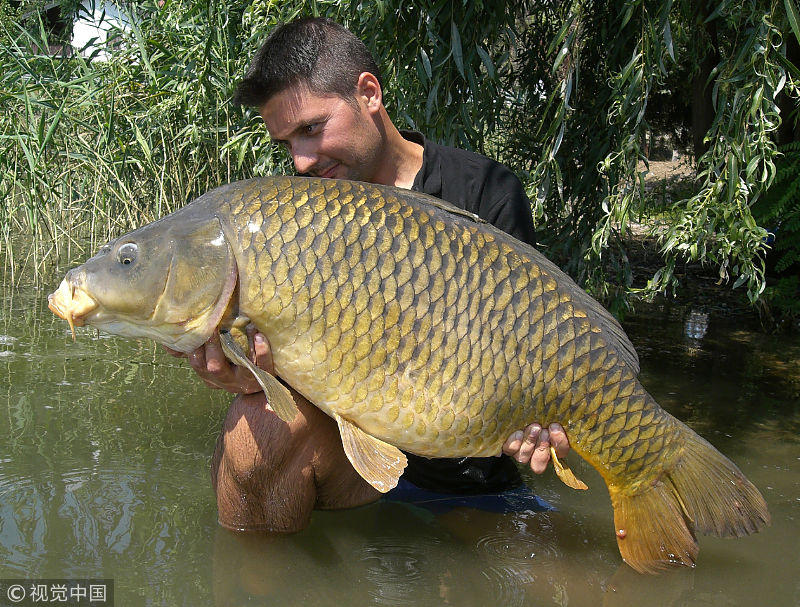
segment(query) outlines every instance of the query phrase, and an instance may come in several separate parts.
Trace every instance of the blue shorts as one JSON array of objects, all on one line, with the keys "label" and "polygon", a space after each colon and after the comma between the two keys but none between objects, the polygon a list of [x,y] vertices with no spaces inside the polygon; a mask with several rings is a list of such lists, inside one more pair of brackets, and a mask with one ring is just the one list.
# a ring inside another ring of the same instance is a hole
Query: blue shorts
[{"label": "blue shorts", "polygon": [[382,497],[384,501],[410,504],[423,508],[435,514],[441,514],[459,507],[465,507],[493,513],[510,513],[530,511],[541,511],[554,510],[554,507],[531,492],[529,488],[524,485],[501,492],[471,495],[440,493],[423,489],[401,478],[397,486]]}]

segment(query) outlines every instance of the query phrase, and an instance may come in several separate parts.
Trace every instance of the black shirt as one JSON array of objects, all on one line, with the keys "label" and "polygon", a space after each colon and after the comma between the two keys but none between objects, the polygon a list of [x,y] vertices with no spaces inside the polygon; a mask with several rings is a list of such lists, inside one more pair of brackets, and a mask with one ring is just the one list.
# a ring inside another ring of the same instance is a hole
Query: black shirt
[{"label": "black shirt", "polygon": [[[519,180],[508,168],[488,158],[471,152],[435,144],[416,132],[401,131],[404,138],[424,146],[422,167],[415,177],[412,189],[435,196],[471,212],[522,241],[535,245],[531,206]],[[407,453],[408,465],[402,477],[421,488],[440,492],[470,494],[498,492],[518,486],[522,481],[514,461],[508,456],[477,458],[441,458],[431,459]]]}]

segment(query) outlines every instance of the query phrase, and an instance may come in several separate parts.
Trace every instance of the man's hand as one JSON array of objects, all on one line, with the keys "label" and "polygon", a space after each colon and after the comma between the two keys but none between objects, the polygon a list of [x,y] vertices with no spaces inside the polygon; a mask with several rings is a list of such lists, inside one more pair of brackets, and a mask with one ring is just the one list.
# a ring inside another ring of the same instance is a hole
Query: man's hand
[{"label": "man's hand", "polygon": [[[216,330],[207,342],[188,355],[171,349],[165,346],[165,350],[173,356],[188,358],[190,365],[204,382],[212,389],[222,389],[232,393],[249,394],[261,391],[260,386],[250,371],[228,361],[223,352],[220,342],[219,334]],[[265,336],[258,332],[253,324],[247,326],[246,331],[250,345],[251,360],[259,367],[269,373],[274,374],[273,360],[268,341]]]},{"label": "man's hand", "polygon": [[524,431],[517,431],[511,434],[502,447],[503,453],[512,457],[522,464],[528,464],[534,473],[539,474],[544,472],[550,459],[550,446],[552,445],[558,458],[564,458],[569,451],[569,444],[565,431],[559,423],[553,423],[547,428],[543,428],[537,423],[532,423],[526,427]]}]

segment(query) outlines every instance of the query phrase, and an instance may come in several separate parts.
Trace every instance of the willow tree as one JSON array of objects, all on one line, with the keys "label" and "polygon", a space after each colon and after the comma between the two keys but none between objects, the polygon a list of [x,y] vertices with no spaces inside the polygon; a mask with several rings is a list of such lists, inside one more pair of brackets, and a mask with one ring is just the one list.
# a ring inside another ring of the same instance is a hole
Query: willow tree
[{"label": "willow tree", "polygon": [[[758,297],[765,285],[763,258],[767,233],[753,218],[752,207],[769,186],[775,174],[776,134],[780,124],[779,95],[790,94],[796,102],[796,70],[786,58],[786,44],[794,14],[793,3],[756,1],[750,3],[628,0],[613,2],[575,1],[564,9],[562,24],[550,47],[553,78],[547,108],[533,136],[517,132],[519,141],[541,150],[532,171],[537,214],[547,225],[553,252],[586,281],[605,291],[612,285],[631,286],[625,263],[624,237],[633,210],[641,207],[644,198],[643,135],[649,127],[648,105],[657,89],[674,73],[682,73],[688,90],[673,91],[687,101],[687,119],[700,143],[696,160],[699,180],[694,193],[673,205],[669,222],[660,234],[664,265],[647,283],[644,292],[662,291],[673,283],[675,263],[684,258],[714,264],[722,280],[729,280],[734,288],[745,284],[751,301]],[[609,281],[608,268],[622,270]],[[530,108],[540,107],[534,98]]]}]

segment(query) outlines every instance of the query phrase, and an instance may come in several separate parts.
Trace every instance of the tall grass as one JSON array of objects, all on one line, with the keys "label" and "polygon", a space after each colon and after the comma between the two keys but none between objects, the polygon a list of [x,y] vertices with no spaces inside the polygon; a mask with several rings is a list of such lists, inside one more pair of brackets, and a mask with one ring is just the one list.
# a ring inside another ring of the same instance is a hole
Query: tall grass
[{"label": "tall grass", "polygon": [[[137,5],[132,29],[109,41],[107,62],[95,57],[53,58],[36,50],[49,48],[42,26],[21,25],[18,19],[0,19],[0,106],[0,181],[2,246],[12,267],[39,266],[49,253],[59,253],[103,239],[165,214],[218,184],[255,175],[290,171],[285,155],[273,153],[258,116],[229,104],[234,87],[259,44],[276,23],[287,21],[302,13],[328,16],[348,26],[368,44],[384,67],[388,106],[398,125],[418,128],[434,139],[481,150],[497,141],[495,120],[506,104],[499,88],[501,75],[508,76],[515,9],[502,5],[492,9],[490,21],[476,21],[471,3],[443,3],[429,0],[413,5],[322,0],[311,3],[267,0],[216,3],[199,0],[168,0],[160,7],[152,0]],[[41,246],[15,248],[13,234],[25,233]],[[21,251],[36,253],[32,258],[19,259]]]},{"label": "tall grass", "polygon": [[[169,212],[207,190],[225,182],[275,170],[280,161],[273,158],[259,118],[229,104],[233,86],[259,41],[243,30],[246,20],[227,9],[218,11],[213,3],[175,1],[163,10],[152,3],[139,8],[131,32],[122,32],[109,40],[110,57],[104,62],[95,56],[51,57],[38,49],[48,49],[47,35],[41,25],[27,28],[13,19],[0,23],[0,108],[0,182],[2,246],[6,263],[10,268],[39,267],[48,254],[68,252],[75,247],[95,246],[95,240],[104,239]],[[14,246],[18,234],[25,234],[35,246]]]}]

